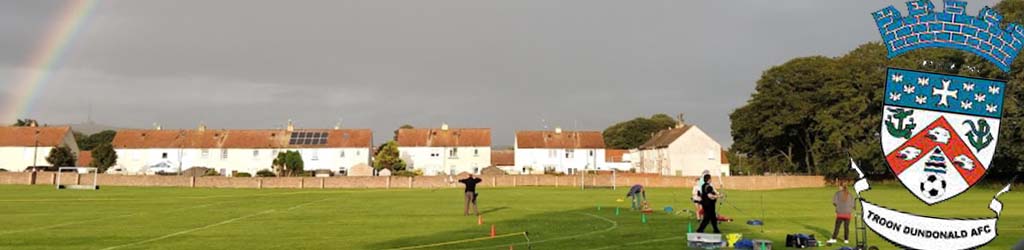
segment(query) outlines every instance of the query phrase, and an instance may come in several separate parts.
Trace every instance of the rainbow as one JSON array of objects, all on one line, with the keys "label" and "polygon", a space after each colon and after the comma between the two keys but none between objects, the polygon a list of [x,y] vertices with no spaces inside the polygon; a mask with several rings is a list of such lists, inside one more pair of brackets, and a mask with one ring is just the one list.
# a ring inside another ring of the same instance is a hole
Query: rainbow
[{"label": "rainbow", "polygon": [[91,17],[98,0],[71,0],[62,9],[57,17],[50,25],[39,42],[39,46],[32,52],[23,65],[24,73],[19,75],[13,83],[7,90],[9,94],[7,100],[3,100],[4,104],[0,113],[0,123],[12,123],[21,116],[28,115],[38,91],[48,82],[55,70],[61,66],[63,56],[74,39],[81,30],[84,24]]}]

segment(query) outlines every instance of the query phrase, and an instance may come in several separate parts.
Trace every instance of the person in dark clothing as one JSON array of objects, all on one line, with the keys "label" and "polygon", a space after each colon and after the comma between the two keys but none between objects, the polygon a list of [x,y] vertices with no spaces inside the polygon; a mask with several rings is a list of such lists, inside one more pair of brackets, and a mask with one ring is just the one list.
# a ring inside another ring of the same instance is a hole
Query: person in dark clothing
[{"label": "person in dark clothing", "polygon": [[474,213],[479,216],[479,211],[477,205],[477,198],[478,194],[475,189],[478,183],[482,182],[483,180],[471,174],[466,178],[458,180],[465,185],[464,193],[465,201],[464,215],[469,215],[469,209],[472,204]]},{"label": "person in dark clothing", "polygon": [[627,192],[626,198],[631,198],[632,209],[635,210],[642,208],[642,201],[646,200],[646,193],[642,185],[637,184],[632,186],[628,193]]},{"label": "person in dark clothing", "polygon": [[714,233],[719,234],[721,233],[717,225],[718,219],[716,211],[716,205],[719,195],[711,183],[711,176],[707,174],[703,176],[704,183],[701,189],[701,205],[704,212],[702,220],[697,232],[703,233],[706,227],[709,223],[712,225]]}]

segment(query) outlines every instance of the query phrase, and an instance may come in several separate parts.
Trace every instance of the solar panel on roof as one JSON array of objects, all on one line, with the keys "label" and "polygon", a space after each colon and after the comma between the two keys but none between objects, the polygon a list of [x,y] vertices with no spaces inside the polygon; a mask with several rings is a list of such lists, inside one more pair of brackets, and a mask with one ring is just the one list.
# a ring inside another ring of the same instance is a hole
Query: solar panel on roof
[{"label": "solar panel on roof", "polygon": [[289,142],[290,145],[321,145],[326,144],[329,133],[323,132],[292,132]]}]

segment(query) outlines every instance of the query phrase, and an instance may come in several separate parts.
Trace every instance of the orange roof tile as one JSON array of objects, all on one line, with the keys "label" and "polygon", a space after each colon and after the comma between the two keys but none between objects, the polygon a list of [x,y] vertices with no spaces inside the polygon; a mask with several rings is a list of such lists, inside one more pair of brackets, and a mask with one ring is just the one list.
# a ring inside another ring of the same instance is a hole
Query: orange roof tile
[{"label": "orange roof tile", "polygon": [[517,148],[606,148],[602,133],[598,131],[563,131],[559,134],[554,131],[517,131],[516,136]]},{"label": "orange roof tile", "polygon": [[514,150],[491,150],[491,166],[511,166],[515,164]]},{"label": "orange roof tile", "polygon": [[[0,146],[15,147],[28,147],[35,146],[38,138],[38,145],[50,147],[62,145],[65,137],[69,135],[71,127],[65,126],[60,127],[0,127]],[[38,137],[36,134],[38,131]]]},{"label": "orange roof tile", "polygon": [[76,161],[76,166],[89,166],[90,164],[93,160],[92,156],[91,151],[86,151],[82,150],[84,151],[80,151],[77,157],[78,157]]},{"label": "orange roof tile", "polygon": [[415,128],[411,129],[400,129],[398,133],[398,146],[405,147],[489,147],[491,144],[491,138],[490,129],[486,128],[461,128],[444,130],[440,129],[420,129]]},{"label": "orange roof tile", "polygon": [[687,132],[694,125],[685,125],[681,127],[662,130],[656,133],[646,142],[639,147],[641,149],[648,149],[661,148],[668,147],[672,143],[679,137]]},{"label": "orange roof tile", "polygon": [[606,149],[605,152],[605,161],[608,162],[624,162],[623,159],[623,155],[627,154],[630,150],[620,149]]},{"label": "orange roof tile", "polygon": [[115,148],[251,148],[327,148],[350,147],[370,147],[372,143],[372,131],[368,129],[298,129],[293,132],[320,132],[327,133],[327,140],[325,144],[290,145],[289,141],[293,133],[285,130],[207,130],[203,131],[195,130],[119,130],[112,143]]}]

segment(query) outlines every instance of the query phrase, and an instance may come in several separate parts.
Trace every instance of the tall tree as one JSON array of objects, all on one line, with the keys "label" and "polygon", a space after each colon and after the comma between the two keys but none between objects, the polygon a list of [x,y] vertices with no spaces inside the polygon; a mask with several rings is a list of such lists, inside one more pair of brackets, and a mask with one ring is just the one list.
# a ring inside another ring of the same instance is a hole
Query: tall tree
[{"label": "tall tree", "polygon": [[106,130],[87,136],[79,136],[80,133],[76,132],[76,140],[81,150],[92,150],[98,146],[104,144],[110,144],[116,135],[116,131],[110,130]]},{"label": "tall tree", "polygon": [[107,143],[100,145],[92,150],[92,157],[93,159],[89,166],[97,168],[98,172],[103,173],[110,167],[117,163],[116,162],[118,157],[116,153],[111,144]]},{"label": "tall tree", "polygon": [[678,122],[673,118],[665,114],[656,114],[648,118],[639,117],[631,120],[618,123],[606,128],[603,132],[603,136],[607,146],[610,148],[621,149],[628,149],[637,148],[651,138],[653,133],[675,126]]},{"label": "tall tree", "polygon": [[374,169],[378,170],[385,169],[390,169],[393,173],[399,171],[406,169],[406,164],[400,157],[399,152],[397,148],[397,143],[394,141],[388,141],[380,147],[374,159]]},{"label": "tall tree", "polygon": [[75,166],[76,162],[76,156],[72,153],[71,149],[66,146],[61,146],[52,148],[46,160],[53,166],[60,167]]},{"label": "tall tree", "polygon": [[277,156],[273,161],[273,165],[278,172],[280,173],[279,176],[293,176],[304,171],[304,163],[299,152],[290,150],[285,152],[280,152]]}]

